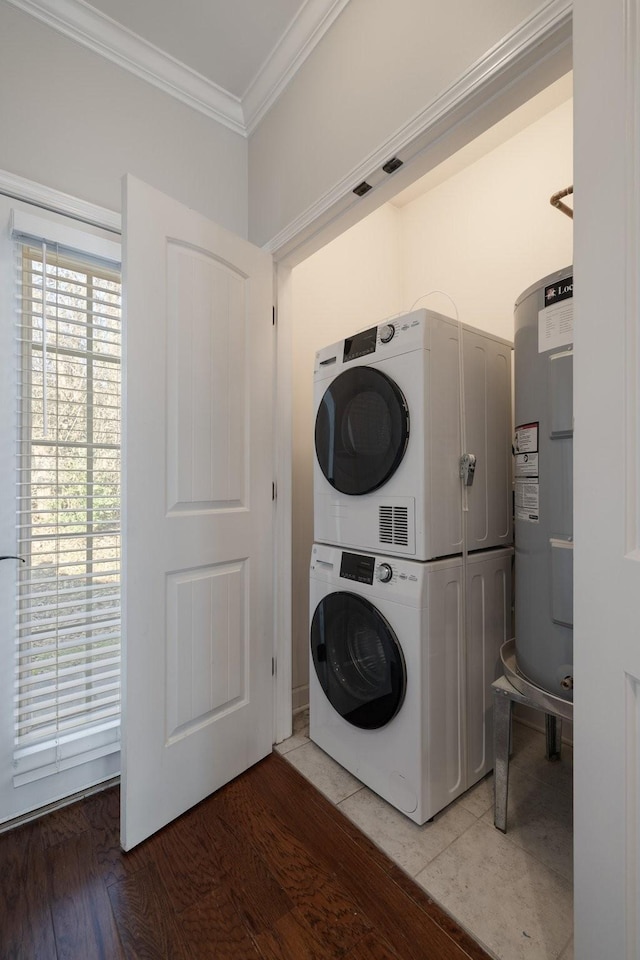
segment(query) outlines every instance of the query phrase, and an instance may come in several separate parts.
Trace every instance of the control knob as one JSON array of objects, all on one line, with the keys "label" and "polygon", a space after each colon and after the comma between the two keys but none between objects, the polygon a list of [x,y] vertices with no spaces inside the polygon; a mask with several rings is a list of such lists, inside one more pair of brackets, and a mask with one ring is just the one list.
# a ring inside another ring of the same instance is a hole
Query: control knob
[{"label": "control knob", "polygon": [[377,569],[377,578],[380,582],[385,583],[389,582],[392,579],[393,573],[391,566],[387,563],[381,563]]},{"label": "control knob", "polygon": [[380,328],[380,341],[385,344],[390,342],[393,338],[395,334],[395,328],[393,324],[386,324]]}]

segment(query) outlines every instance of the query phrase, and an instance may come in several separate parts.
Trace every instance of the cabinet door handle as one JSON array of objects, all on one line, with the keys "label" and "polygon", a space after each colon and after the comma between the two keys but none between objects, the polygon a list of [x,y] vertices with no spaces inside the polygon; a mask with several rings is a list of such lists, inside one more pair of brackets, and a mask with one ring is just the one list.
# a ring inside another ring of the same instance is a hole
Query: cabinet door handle
[{"label": "cabinet door handle", "polygon": [[25,558],[19,556],[13,555],[8,555],[6,556],[0,556],[0,561],[3,560],[12,559],[21,560],[22,562],[26,562]]}]

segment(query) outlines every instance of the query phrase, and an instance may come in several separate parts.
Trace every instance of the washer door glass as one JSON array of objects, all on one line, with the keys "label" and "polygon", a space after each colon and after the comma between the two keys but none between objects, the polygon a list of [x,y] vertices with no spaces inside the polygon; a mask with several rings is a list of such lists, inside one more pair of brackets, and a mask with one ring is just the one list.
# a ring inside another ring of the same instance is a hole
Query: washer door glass
[{"label": "washer door glass", "polygon": [[390,377],[372,367],[358,366],[339,375],[326,390],[317,412],[315,428],[315,447],[320,468],[330,484],[339,492],[351,495],[366,494],[382,486],[395,472],[404,456],[409,436],[409,412],[405,398],[399,387]]},{"label": "washer door glass", "polygon": [[357,727],[376,730],[388,723],[396,714],[402,705],[406,688],[406,668],[401,648],[391,627],[381,613],[363,597],[346,592],[336,592],[327,596],[318,604],[313,617],[311,629],[311,652],[317,676],[322,688],[335,710],[347,721]]}]

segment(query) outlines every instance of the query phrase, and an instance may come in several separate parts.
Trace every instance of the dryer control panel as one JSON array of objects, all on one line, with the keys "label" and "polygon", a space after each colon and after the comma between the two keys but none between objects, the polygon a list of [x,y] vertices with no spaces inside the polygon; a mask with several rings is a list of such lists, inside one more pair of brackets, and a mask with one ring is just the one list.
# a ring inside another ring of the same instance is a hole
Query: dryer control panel
[{"label": "dryer control panel", "polygon": [[452,319],[425,309],[419,309],[401,316],[392,316],[376,326],[369,327],[317,351],[315,358],[314,375],[316,381],[337,376],[345,366],[368,365],[414,351],[428,349],[431,339],[431,329],[434,324],[444,323],[457,329],[457,324]]},{"label": "dryer control panel", "polygon": [[356,334],[344,339],[343,356],[343,362],[348,362],[366,356],[375,352],[377,340],[377,326],[370,329]]}]

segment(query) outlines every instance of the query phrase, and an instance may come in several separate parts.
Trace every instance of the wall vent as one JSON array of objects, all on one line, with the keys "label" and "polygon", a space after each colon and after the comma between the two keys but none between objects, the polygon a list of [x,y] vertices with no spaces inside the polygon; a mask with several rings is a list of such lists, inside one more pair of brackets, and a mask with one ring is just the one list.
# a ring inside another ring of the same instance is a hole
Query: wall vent
[{"label": "wall vent", "polygon": [[379,507],[379,539],[381,543],[402,546],[408,546],[409,539],[408,522],[408,508],[403,506],[391,506],[383,505]]}]

